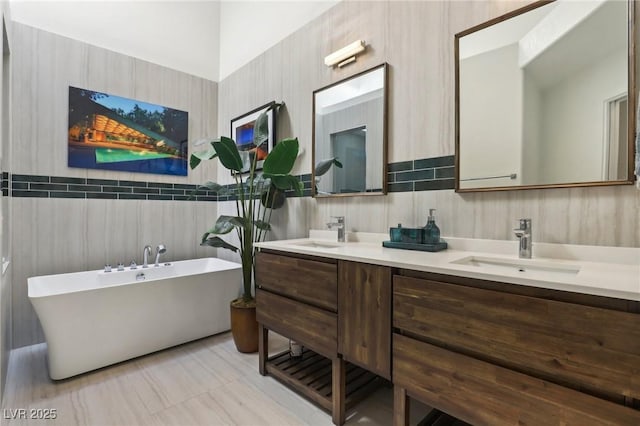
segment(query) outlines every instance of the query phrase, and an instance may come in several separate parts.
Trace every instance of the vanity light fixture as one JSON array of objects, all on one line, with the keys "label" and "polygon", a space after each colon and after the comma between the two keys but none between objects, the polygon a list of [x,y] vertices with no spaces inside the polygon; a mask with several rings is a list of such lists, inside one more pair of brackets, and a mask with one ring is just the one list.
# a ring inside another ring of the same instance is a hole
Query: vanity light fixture
[{"label": "vanity light fixture", "polygon": [[338,67],[342,67],[346,65],[355,61],[357,54],[365,50],[366,45],[364,40],[358,40],[326,56],[324,60],[326,66],[331,67],[337,65]]}]

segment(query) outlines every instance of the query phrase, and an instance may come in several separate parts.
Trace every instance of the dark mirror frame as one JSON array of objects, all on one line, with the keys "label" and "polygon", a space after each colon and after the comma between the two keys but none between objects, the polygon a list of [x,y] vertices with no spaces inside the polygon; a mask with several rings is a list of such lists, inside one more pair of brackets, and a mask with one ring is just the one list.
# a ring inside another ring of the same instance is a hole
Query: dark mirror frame
[{"label": "dark mirror frame", "polygon": [[[388,151],[388,106],[389,102],[388,98],[389,88],[389,65],[384,63],[365,70],[336,82],[313,91],[312,102],[312,144],[311,148],[312,152],[311,197],[318,198],[346,197],[361,196],[371,196],[386,195],[388,183],[387,173]],[[383,67],[384,74],[383,101],[384,101],[383,110],[383,115],[382,166],[382,190],[378,192],[368,192],[346,193],[326,195],[319,195],[316,191],[315,179],[316,149],[316,95],[317,93],[356,78],[373,71]]]},{"label": "dark mirror frame", "polygon": [[460,113],[459,48],[460,38],[527,12],[556,1],[557,0],[540,0],[533,3],[463,31],[455,34],[454,56],[455,60],[455,185],[455,191],[460,193],[471,192],[503,191],[529,189],[605,186],[616,185],[626,185],[634,183],[634,170],[636,119],[637,92],[636,85],[636,27],[635,22],[636,15],[635,0],[628,0],[628,94],[628,168],[626,180],[597,181],[568,183],[492,187],[472,188],[460,188]]}]

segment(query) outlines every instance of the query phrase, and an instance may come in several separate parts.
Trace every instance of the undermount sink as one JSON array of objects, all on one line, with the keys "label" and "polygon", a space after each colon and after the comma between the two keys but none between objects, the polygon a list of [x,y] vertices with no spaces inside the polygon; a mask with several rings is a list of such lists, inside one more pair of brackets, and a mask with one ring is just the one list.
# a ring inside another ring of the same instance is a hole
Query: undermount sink
[{"label": "undermount sink", "polygon": [[302,241],[295,243],[291,243],[291,245],[302,247],[318,248],[325,249],[330,249],[337,248],[341,247],[341,245],[337,243],[326,242],[316,241]]},{"label": "undermount sink", "polygon": [[532,259],[509,259],[489,257],[473,256],[469,256],[450,262],[453,264],[472,266],[486,271],[505,272],[516,272],[524,274],[531,273],[542,273],[562,276],[575,275],[580,271],[580,265],[564,264],[560,264]]}]

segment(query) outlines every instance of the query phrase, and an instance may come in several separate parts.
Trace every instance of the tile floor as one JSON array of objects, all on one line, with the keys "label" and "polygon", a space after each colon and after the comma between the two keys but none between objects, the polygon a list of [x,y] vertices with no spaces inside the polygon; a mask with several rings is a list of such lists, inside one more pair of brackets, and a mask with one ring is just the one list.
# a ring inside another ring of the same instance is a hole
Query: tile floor
[{"label": "tile floor", "polygon": [[[257,354],[242,354],[236,351],[230,333],[224,333],[54,383],[49,379],[46,364],[46,344],[40,344],[16,349],[11,353],[8,377],[0,418],[0,424],[8,426],[21,425],[91,425],[137,426],[142,425],[207,425],[275,425],[333,425],[329,414],[270,377],[260,376],[257,371]],[[382,388],[347,413],[347,425],[387,426],[392,424],[392,389]],[[26,419],[12,419],[18,409],[26,409],[26,415],[47,413],[38,409],[56,409],[56,418],[48,420]],[[412,424],[416,424],[428,411],[427,407],[415,402],[412,406]],[[287,341],[271,332],[270,337],[270,353],[286,347]]]}]

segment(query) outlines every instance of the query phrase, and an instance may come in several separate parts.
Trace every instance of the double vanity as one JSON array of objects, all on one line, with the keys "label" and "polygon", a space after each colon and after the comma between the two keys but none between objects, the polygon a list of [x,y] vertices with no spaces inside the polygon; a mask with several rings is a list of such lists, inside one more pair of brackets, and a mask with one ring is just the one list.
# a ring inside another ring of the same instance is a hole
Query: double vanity
[{"label": "double vanity", "polygon": [[[332,412],[334,424],[344,424],[346,410],[379,384],[392,382],[394,390],[394,425],[408,425],[410,397],[471,424],[533,424],[623,425],[640,424],[640,248],[611,248],[534,243],[532,259],[518,259],[518,242],[446,238],[450,249],[436,253],[420,252],[383,248],[381,242],[387,235],[359,233],[348,234],[346,243],[337,243],[336,234],[312,230],[310,238],[260,243],[256,268],[258,319],[260,326],[260,374],[270,374]],[[267,353],[269,329],[304,345],[303,357]]]},{"label": "double vanity", "polygon": [[[410,397],[474,425],[640,425],[640,248],[596,247],[530,243],[531,224],[523,218],[515,231],[520,241],[495,241],[446,238],[449,250],[434,253],[381,247],[387,235],[355,233],[338,243],[336,234],[311,233],[310,238],[256,244],[257,319],[260,325],[260,373],[272,375],[332,412],[335,424],[343,424],[347,408],[379,383],[391,382],[394,389],[394,425],[407,425]],[[416,159],[387,167],[388,71],[401,65],[380,65],[314,92],[311,193],[315,198],[384,194],[387,189],[417,191],[445,184],[437,177],[454,174],[456,193],[634,184],[633,159],[636,130],[637,58],[636,1],[537,1],[457,33],[453,41],[455,99],[455,168],[442,167]],[[305,347],[302,357],[267,353],[269,329],[290,338]],[[335,94],[335,90],[354,94],[347,102]],[[330,224],[344,232],[345,224],[339,220]],[[415,90],[424,90],[417,80]]]}]

